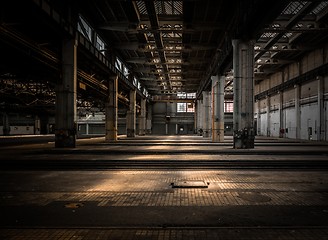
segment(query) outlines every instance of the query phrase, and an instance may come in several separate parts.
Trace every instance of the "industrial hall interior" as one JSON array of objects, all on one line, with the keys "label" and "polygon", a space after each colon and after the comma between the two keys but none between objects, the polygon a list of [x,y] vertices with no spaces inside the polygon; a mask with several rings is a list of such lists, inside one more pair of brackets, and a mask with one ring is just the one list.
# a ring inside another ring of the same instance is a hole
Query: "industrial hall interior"
[{"label": "industrial hall interior", "polygon": [[216,239],[314,240],[328,239],[328,1],[258,0],[69,0],[2,0],[0,6],[0,239],[8,240],[91,239],[199,240]]}]

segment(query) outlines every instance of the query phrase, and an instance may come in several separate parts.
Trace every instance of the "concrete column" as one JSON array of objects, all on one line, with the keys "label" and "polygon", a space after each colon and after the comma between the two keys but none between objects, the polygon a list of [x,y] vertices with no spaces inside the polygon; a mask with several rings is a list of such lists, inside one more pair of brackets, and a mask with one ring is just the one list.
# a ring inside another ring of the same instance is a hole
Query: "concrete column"
[{"label": "concrete column", "polygon": [[261,115],[260,106],[261,108],[260,100],[257,100],[256,105],[257,103],[257,120],[256,124],[257,122],[256,126],[257,124],[256,128],[257,126],[256,132],[257,130],[257,135],[261,135]]},{"label": "concrete column", "polygon": [[34,134],[38,135],[39,133],[40,135],[41,123],[40,118],[37,116],[35,116],[34,125]]},{"label": "concrete column", "polygon": [[296,133],[296,139],[300,139],[301,137],[300,130],[301,124],[300,107],[300,89],[302,88],[298,84],[294,86],[295,92],[295,114],[296,114],[295,118],[296,122],[295,121]]},{"label": "concrete column", "polygon": [[197,103],[196,101],[192,104],[194,104],[194,134],[197,134],[198,130],[197,132],[198,124],[198,118],[197,107]]},{"label": "concrete column", "polygon": [[86,135],[89,135],[89,124],[90,123],[86,122]]},{"label": "concrete column", "polygon": [[118,117],[118,76],[114,79],[109,81],[108,84],[108,96],[107,101],[105,105],[105,127],[106,131],[105,140],[108,141],[117,141],[117,137],[118,131],[117,127]]},{"label": "concrete column", "polygon": [[266,106],[267,122],[267,129],[266,136],[269,137],[270,135],[270,130],[271,128],[270,123],[271,125],[270,118],[270,96],[266,96]]},{"label": "concrete column", "polygon": [[141,107],[139,119],[139,135],[143,135],[142,136],[146,134],[146,99],[142,98],[140,103]]},{"label": "concrete column", "polygon": [[203,94],[203,137],[210,137],[210,122],[211,118],[210,111],[211,100],[210,95],[211,95],[210,92],[208,92],[204,91]]},{"label": "concrete column", "polygon": [[152,132],[152,105],[148,105],[147,119],[146,122],[146,134],[151,134]]},{"label": "concrete column", "polygon": [[233,60],[234,82],[234,110],[233,114],[234,132],[234,148],[254,148],[254,140],[255,136],[254,131],[254,96],[253,92],[254,86],[254,41],[232,40],[233,50]]},{"label": "concrete column", "polygon": [[283,103],[283,93],[282,90],[279,94],[279,112],[280,122],[279,120],[280,124],[280,130],[279,137],[281,137],[281,138],[285,136],[285,125],[284,120]]},{"label": "concrete column", "polygon": [[202,127],[202,102],[201,100],[197,100],[196,110],[197,112],[197,133],[198,135],[202,135],[202,130],[203,132]]},{"label": "concrete column", "polygon": [[136,133],[136,90],[131,90],[130,93],[130,103],[129,110],[127,113],[127,120],[126,118],[127,124],[127,137],[135,137]]},{"label": "concrete column", "polygon": [[215,142],[223,142],[224,140],[224,92],[225,80],[225,76],[221,76],[220,78],[217,76],[213,76],[212,79],[212,91],[213,101],[212,110],[213,112],[212,117],[212,141]]},{"label": "concrete column", "polygon": [[74,39],[67,39],[63,40],[62,47],[62,78],[60,83],[56,87],[56,108],[55,147],[75,147],[76,143],[76,97],[77,75],[77,41]]},{"label": "concrete column", "polygon": [[7,113],[3,113],[3,135],[5,136],[10,135],[10,127],[9,118]]},{"label": "concrete column", "polygon": [[318,122],[316,132],[317,130],[317,140],[321,141],[324,140],[325,130],[326,130],[324,126],[325,126],[324,117],[324,87],[323,82],[324,84],[323,78],[324,77],[321,76],[317,77],[318,85],[318,108]]}]

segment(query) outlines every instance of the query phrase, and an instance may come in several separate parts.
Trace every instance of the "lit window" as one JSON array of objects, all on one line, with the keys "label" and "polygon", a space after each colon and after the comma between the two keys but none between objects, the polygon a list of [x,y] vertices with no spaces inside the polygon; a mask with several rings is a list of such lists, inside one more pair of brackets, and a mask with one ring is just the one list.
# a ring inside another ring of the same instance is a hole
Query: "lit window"
[{"label": "lit window", "polygon": [[90,42],[92,42],[92,29],[90,25],[80,16],[79,15],[78,30],[81,34],[82,32],[82,35],[88,39],[89,39]]},{"label": "lit window", "polygon": [[187,110],[187,104],[185,103],[177,103],[177,112],[181,112],[179,113],[183,112],[186,112]]},{"label": "lit window", "polygon": [[177,112],[180,113],[184,113],[188,112],[189,113],[193,113],[194,111],[194,104],[192,103],[177,103]]},{"label": "lit window", "polygon": [[122,71],[122,61],[121,63],[120,59],[116,58],[115,65],[116,69],[119,69],[117,70]]},{"label": "lit window", "polygon": [[96,48],[100,51],[101,51],[102,54],[105,54],[104,49],[105,51],[105,44],[103,40],[97,35],[96,40]]},{"label": "lit window", "polygon": [[187,103],[187,112],[192,113],[195,111],[194,106],[194,104],[192,103]]},{"label": "lit window", "polygon": [[129,73],[128,67],[127,69],[124,65],[123,67],[123,75],[126,77],[128,77]]},{"label": "lit window", "polygon": [[233,102],[231,101],[225,101],[224,104],[224,112],[233,112]]}]

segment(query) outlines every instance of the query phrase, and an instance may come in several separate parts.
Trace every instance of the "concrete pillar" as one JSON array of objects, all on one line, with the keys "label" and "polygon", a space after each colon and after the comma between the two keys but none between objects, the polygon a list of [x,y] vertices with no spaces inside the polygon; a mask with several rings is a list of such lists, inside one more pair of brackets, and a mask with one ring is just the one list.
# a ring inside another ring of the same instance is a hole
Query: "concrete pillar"
[{"label": "concrete pillar", "polygon": [[203,105],[202,107],[202,102],[201,100],[197,100],[196,111],[197,109],[197,134],[201,136],[203,131],[202,122],[202,111]]},{"label": "concrete pillar", "polygon": [[105,105],[105,131],[106,129],[105,140],[108,141],[117,141],[117,137],[118,131],[117,127],[118,117],[118,76],[114,79],[109,81],[108,84],[108,96],[107,101]]},{"label": "concrete pillar", "polygon": [[267,129],[266,136],[269,137],[270,135],[270,130],[271,128],[270,123],[271,125],[270,118],[270,96],[266,96],[266,106],[267,122]]},{"label": "concrete pillar", "polygon": [[257,130],[257,135],[261,135],[261,113],[260,106],[261,108],[260,100],[257,100],[256,105],[257,103],[257,117],[256,126],[257,124],[256,128],[257,126],[256,132]]},{"label": "concrete pillar", "polygon": [[40,135],[41,123],[40,118],[37,116],[35,116],[34,125],[34,134],[38,135],[39,133]]},{"label": "concrete pillar", "polygon": [[224,94],[225,80],[225,76],[221,76],[220,78],[217,76],[212,76],[212,98],[213,96],[212,105],[212,112],[213,110],[212,119],[212,141],[215,142],[224,142]]},{"label": "concrete pillar", "polygon": [[3,113],[3,135],[5,136],[10,135],[10,127],[9,118],[7,113]]},{"label": "concrete pillar", "polygon": [[127,137],[135,137],[136,133],[136,90],[131,90],[130,93],[130,101],[129,110],[127,113],[127,119],[126,117],[127,125]]},{"label": "concrete pillar", "polygon": [[90,123],[86,122],[86,135],[89,135],[89,124]]},{"label": "concrete pillar", "polygon": [[295,91],[295,121],[296,135],[296,139],[300,139],[301,138],[300,127],[301,129],[301,124],[300,107],[300,89],[301,89],[300,85],[296,84],[294,87]]},{"label": "concrete pillar", "polygon": [[211,117],[210,113],[211,101],[210,95],[211,96],[210,92],[204,91],[203,94],[203,137],[210,137],[210,125]]},{"label": "concrete pillar", "polygon": [[283,104],[283,94],[282,90],[279,94],[279,107],[280,127],[279,137],[281,137],[281,138],[285,136],[285,123],[284,119]]},{"label": "concrete pillar", "polygon": [[74,39],[67,39],[63,40],[62,47],[62,78],[60,83],[56,87],[56,104],[55,143],[55,147],[75,147],[76,143],[76,97],[77,75],[77,41]]},{"label": "concrete pillar", "polygon": [[318,117],[317,130],[316,128],[317,134],[317,140],[321,141],[324,140],[325,131],[324,112],[324,87],[323,83],[324,83],[322,75],[317,77],[318,85],[318,98],[317,103],[318,101],[318,108],[317,106],[318,112]]},{"label": "concrete pillar", "polygon": [[151,134],[152,132],[152,105],[148,105],[147,119],[146,122],[146,134]]},{"label": "concrete pillar", "polygon": [[143,136],[144,135],[146,134],[146,99],[142,98],[141,101],[140,105],[141,105],[139,120],[139,135]]},{"label": "concrete pillar", "polygon": [[254,148],[254,140],[255,136],[254,131],[254,96],[253,92],[254,86],[254,41],[232,40],[233,50],[233,61],[234,83],[234,110],[233,114],[234,132],[234,148]]}]

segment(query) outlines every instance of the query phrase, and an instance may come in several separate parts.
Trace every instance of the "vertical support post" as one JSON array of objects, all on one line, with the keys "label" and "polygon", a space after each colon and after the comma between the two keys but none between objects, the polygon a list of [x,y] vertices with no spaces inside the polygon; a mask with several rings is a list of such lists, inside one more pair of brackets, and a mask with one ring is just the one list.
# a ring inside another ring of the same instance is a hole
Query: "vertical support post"
[{"label": "vertical support post", "polygon": [[212,124],[212,141],[215,142],[224,142],[224,92],[225,80],[225,76],[221,76],[220,78],[217,76],[212,76],[212,87],[213,105],[212,109],[213,113]]},{"label": "vertical support post", "polygon": [[10,126],[8,114],[4,112],[3,115],[3,135],[6,136],[10,135]]},{"label": "vertical support post", "polygon": [[203,94],[203,129],[203,137],[208,138],[206,137],[210,137],[210,118],[211,120],[210,113],[210,105],[211,103],[210,92],[204,91]]},{"label": "vertical support post", "polygon": [[41,125],[41,121],[39,117],[40,116],[35,116],[34,125],[34,134],[36,135],[40,134]]},{"label": "vertical support post", "polygon": [[127,137],[135,137],[136,133],[136,90],[134,89],[130,91],[130,101],[129,110],[127,113],[127,119],[126,117],[127,123]]},{"label": "vertical support post", "polygon": [[257,135],[261,135],[261,109],[260,109],[261,107],[260,100],[257,100],[257,118],[256,125],[257,129],[255,129],[257,134]]},{"label": "vertical support post", "polygon": [[105,125],[106,131],[105,140],[110,142],[113,141],[117,141],[117,134],[118,130],[117,129],[118,109],[118,77],[116,77],[116,78],[108,82],[108,96],[107,101],[105,105]]},{"label": "vertical support post", "polygon": [[295,115],[296,133],[296,139],[300,139],[301,137],[300,130],[301,124],[300,107],[300,85],[297,84],[294,86],[295,90]]},{"label": "vertical support post", "polygon": [[143,98],[141,100],[140,106],[141,104],[141,109],[139,119],[139,135],[143,136],[144,135],[146,134],[146,100],[147,99]]},{"label": "vertical support post", "polygon": [[324,93],[323,78],[322,76],[318,76],[317,78],[318,84],[318,100],[317,98],[318,106],[317,105],[318,113],[318,122],[316,132],[317,130],[317,140],[319,141],[324,140],[324,136],[323,138],[326,129],[324,127]]},{"label": "vertical support post", "polygon": [[280,119],[279,120],[280,124],[280,128],[279,137],[281,138],[285,136],[285,130],[286,132],[285,127],[284,119],[283,104],[283,94],[282,90],[279,94],[279,115]]},{"label": "vertical support post", "polygon": [[254,41],[232,40],[233,50],[233,60],[234,82],[234,110],[233,114],[234,132],[234,148],[254,148],[254,141],[255,137],[254,130],[254,98],[253,94],[254,84]]},{"label": "vertical support post", "polygon": [[89,135],[89,124],[90,123],[86,122],[86,133],[84,134]]},{"label": "vertical support post", "polygon": [[62,45],[62,77],[61,82],[57,84],[56,89],[56,114],[55,143],[55,147],[76,147],[76,104],[77,68],[77,41],[74,39],[64,39]]},{"label": "vertical support post", "polygon": [[152,132],[152,105],[148,105],[147,117],[146,128],[146,132],[147,134],[151,134]]},{"label": "vertical support post", "polygon": [[267,121],[267,125],[266,123],[267,127],[266,136],[268,137],[270,136],[271,128],[270,123],[271,125],[270,118],[270,96],[266,96],[266,107]]},{"label": "vertical support post", "polygon": [[203,116],[202,111],[203,107],[202,100],[197,100],[197,107],[196,105],[197,109],[197,132],[199,136],[202,136],[203,131],[203,127],[202,116]]}]

